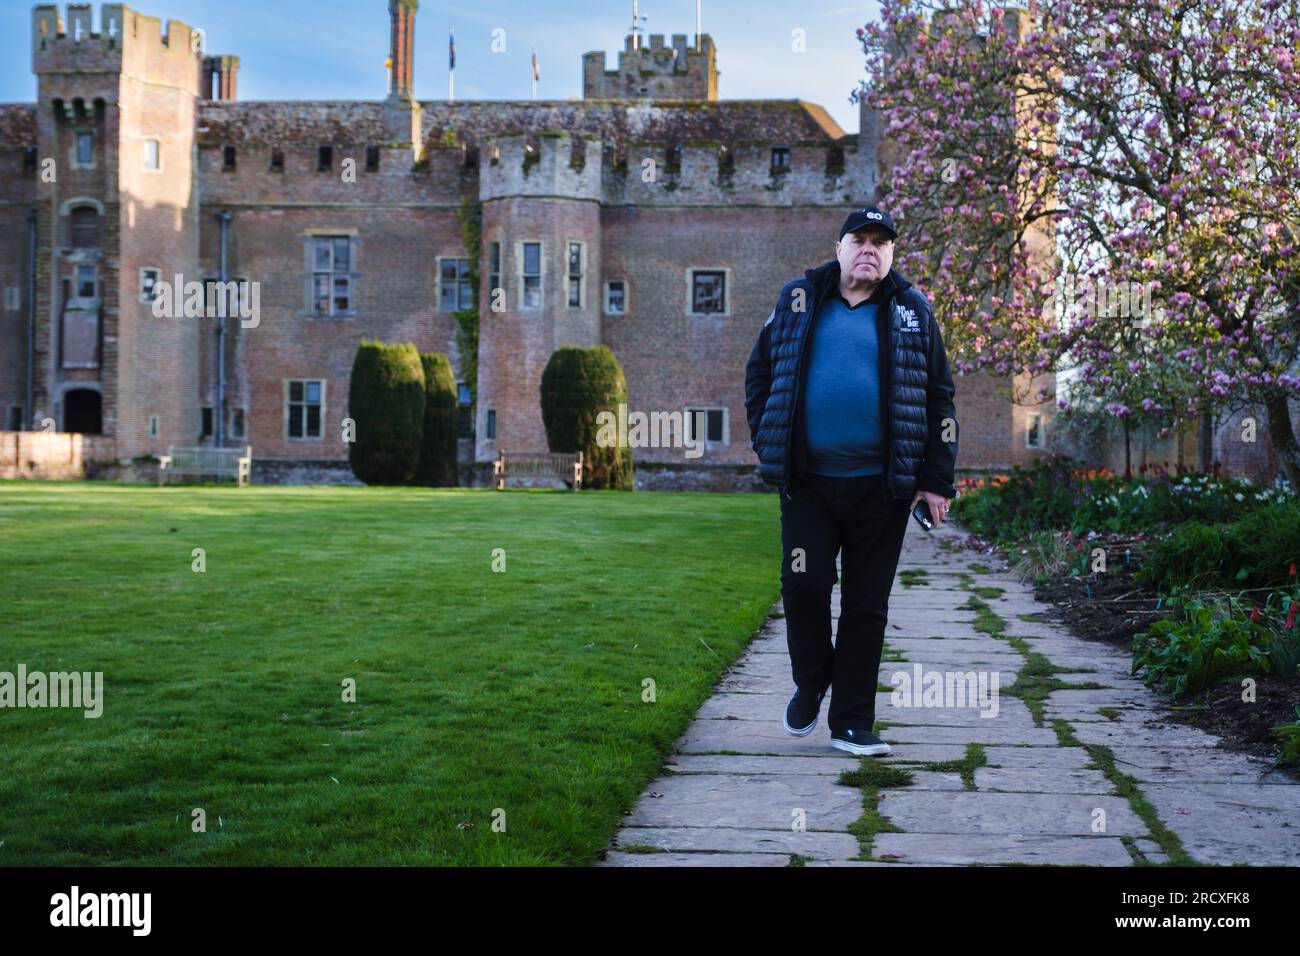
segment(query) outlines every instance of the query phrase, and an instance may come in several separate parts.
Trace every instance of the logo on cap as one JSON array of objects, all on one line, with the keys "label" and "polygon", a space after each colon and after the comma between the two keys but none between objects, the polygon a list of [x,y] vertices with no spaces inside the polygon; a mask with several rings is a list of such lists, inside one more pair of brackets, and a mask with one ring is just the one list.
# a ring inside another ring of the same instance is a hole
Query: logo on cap
[{"label": "logo on cap", "polygon": [[871,212],[863,210],[867,218],[877,220],[883,219],[882,214],[877,212]]}]

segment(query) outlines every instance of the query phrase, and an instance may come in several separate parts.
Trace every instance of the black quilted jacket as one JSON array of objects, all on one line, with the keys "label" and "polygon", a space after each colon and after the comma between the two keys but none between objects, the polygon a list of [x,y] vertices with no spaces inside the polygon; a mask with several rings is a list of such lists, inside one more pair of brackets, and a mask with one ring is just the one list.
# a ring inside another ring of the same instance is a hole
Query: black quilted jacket
[{"label": "black quilted jacket", "polygon": [[[955,390],[942,338],[927,298],[892,268],[876,293],[878,341],[889,346],[880,348],[881,409],[886,416],[884,427],[888,442],[885,470],[885,496],[910,499],[917,489],[955,498],[954,484],[957,435],[954,401]],[[746,407],[752,448],[759,457],[761,479],[783,488],[805,472],[807,455],[799,423],[806,372],[805,362],[818,303],[837,290],[840,274],[838,261],[832,260],[787,283],[755,343],[746,367]],[[804,300],[802,309],[797,308],[800,289]]]}]

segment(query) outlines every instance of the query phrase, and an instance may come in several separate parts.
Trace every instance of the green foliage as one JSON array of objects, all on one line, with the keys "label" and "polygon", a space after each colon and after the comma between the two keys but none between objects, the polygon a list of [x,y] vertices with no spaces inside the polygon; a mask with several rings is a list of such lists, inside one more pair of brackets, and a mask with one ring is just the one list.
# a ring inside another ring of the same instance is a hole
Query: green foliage
[{"label": "green foliage", "polygon": [[[1272,729],[1281,742],[1281,752],[1279,758],[1279,763],[1294,764],[1300,764],[1300,720],[1275,725]],[[1297,718],[1300,718],[1300,705],[1296,709]]]},{"label": "green foliage", "polygon": [[1176,529],[1172,534],[1154,545],[1136,577],[1147,582],[1160,591],[1169,592],[1175,588],[1212,586],[1221,580],[1233,559],[1228,544],[1221,530],[1198,522],[1194,522]]},{"label": "green foliage", "polygon": [[541,410],[551,452],[584,452],[583,487],[631,490],[634,484],[631,448],[612,443],[602,448],[598,442],[598,414],[605,410],[617,416],[620,403],[627,403],[627,390],[624,372],[614,353],[606,346],[587,348],[569,345],[553,353],[542,375],[540,390]]},{"label": "green foliage", "polygon": [[1288,584],[1292,565],[1300,561],[1300,503],[1289,501],[1263,507],[1237,521],[1217,527],[1196,523],[1185,525],[1154,545],[1139,576],[1161,591],[1201,587],[1227,589],[1280,587]]},{"label": "green foliage", "polygon": [[1211,475],[1171,475],[1157,470],[1128,480],[1102,469],[1085,469],[1073,460],[1060,456],[1042,460],[1029,468],[1014,468],[1010,474],[963,493],[953,504],[951,515],[975,533],[1005,545],[1044,530],[1068,530],[1077,535],[1091,531],[1118,533],[1153,532],[1194,521],[1213,524],[1235,520],[1283,497],[1282,493],[1247,481],[1219,479]]},{"label": "green foliage", "polygon": [[1269,587],[1286,585],[1291,564],[1300,561],[1300,504],[1288,502],[1267,507],[1243,518],[1227,528],[1233,561],[1239,566],[1233,577],[1247,587]]},{"label": "green foliage", "polygon": [[458,398],[456,382],[449,361],[445,355],[438,353],[421,353],[425,385],[425,402],[420,455],[415,477],[417,483],[430,486],[453,487],[457,485],[458,433]]},{"label": "green foliage", "polygon": [[1182,619],[1167,618],[1154,623],[1150,629],[1135,635],[1132,674],[1145,669],[1143,680],[1150,688],[1171,694],[1175,699],[1210,686],[1221,678],[1240,675],[1259,675],[1272,673],[1270,649],[1276,638],[1265,625],[1246,619],[1242,620],[1226,615],[1218,608],[1192,599],[1186,605]]},{"label": "green foliage", "polygon": [[1027,582],[1064,574],[1074,556],[1074,551],[1059,532],[1052,531],[1041,531],[1029,537],[1021,547],[1010,552],[1013,563],[1013,571],[1019,580]]},{"label": "green foliage", "polygon": [[414,344],[387,345],[379,341],[361,340],[352,368],[348,401],[349,415],[356,424],[355,440],[349,444],[349,463],[357,478],[369,485],[399,485],[412,481],[419,460],[425,400],[424,372],[419,354]]}]

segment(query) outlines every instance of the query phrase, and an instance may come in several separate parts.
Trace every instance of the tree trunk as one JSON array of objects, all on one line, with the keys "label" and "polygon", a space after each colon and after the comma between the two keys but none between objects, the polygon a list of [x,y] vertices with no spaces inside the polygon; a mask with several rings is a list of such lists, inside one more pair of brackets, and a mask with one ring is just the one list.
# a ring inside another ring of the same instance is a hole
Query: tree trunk
[{"label": "tree trunk", "polygon": [[1198,446],[1199,470],[1203,473],[1207,473],[1212,469],[1213,463],[1214,416],[1207,410],[1201,411],[1198,433]]},{"label": "tree trunk", "polygon": [[1124,476],[1127,480],[1132,477],[1131,462],[1131,426],[1127,417],[1123,420],[1124,430],[1125,454],[1125,467]]},{"label": "tree trunk", "polygon": [[1300,447],[1291,420],[1286,394],[1278,393],[1269,396],[1265,404],[1267,413],[1269,434],[1280,472],[1290,482],[1292,493],[1300,493]]}]

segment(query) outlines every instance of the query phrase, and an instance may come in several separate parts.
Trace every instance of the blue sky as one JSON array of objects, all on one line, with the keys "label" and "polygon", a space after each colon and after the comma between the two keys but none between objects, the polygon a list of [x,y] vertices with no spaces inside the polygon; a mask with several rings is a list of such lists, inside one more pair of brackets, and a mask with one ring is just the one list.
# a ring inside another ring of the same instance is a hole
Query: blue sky
[{"label": "blue sky", "polygon": [[[206,30],[207,52],[238,55],[240,59],[239,99],[381,99],[386,93],[385,59],[388,53],[388,0],[137,0],[129,5],[146,15],[179,20]],[[539,99],[581,98],[581,54],[604,49],[608,68],[614,68],[632,17],[632,0],[461,0],[455,3],[422,0],[416,23],[415,94],[422,100],[447,96],[447,27],[455,27],[457,56],[456,99],[526,99],[530,94],[530,48],[537,47],[540,68]],[[853,31],[879,14],[877,0],[702,0],[702,26],[717,43],[721,98],[799,98],[823,105],[848,133],[858,129],[857,108],[846,99],[863,73],[863,56]],[[0,0],[0,102],[30,102],[35,100],[35,80],[30,71],[30,1]],[[647,33],[694,33],[695,0],[639,0]],[[506,52],[491,52],[491,30],[505,28]],[[805,30],[806,53],[791,50],[793,29]]]}]

